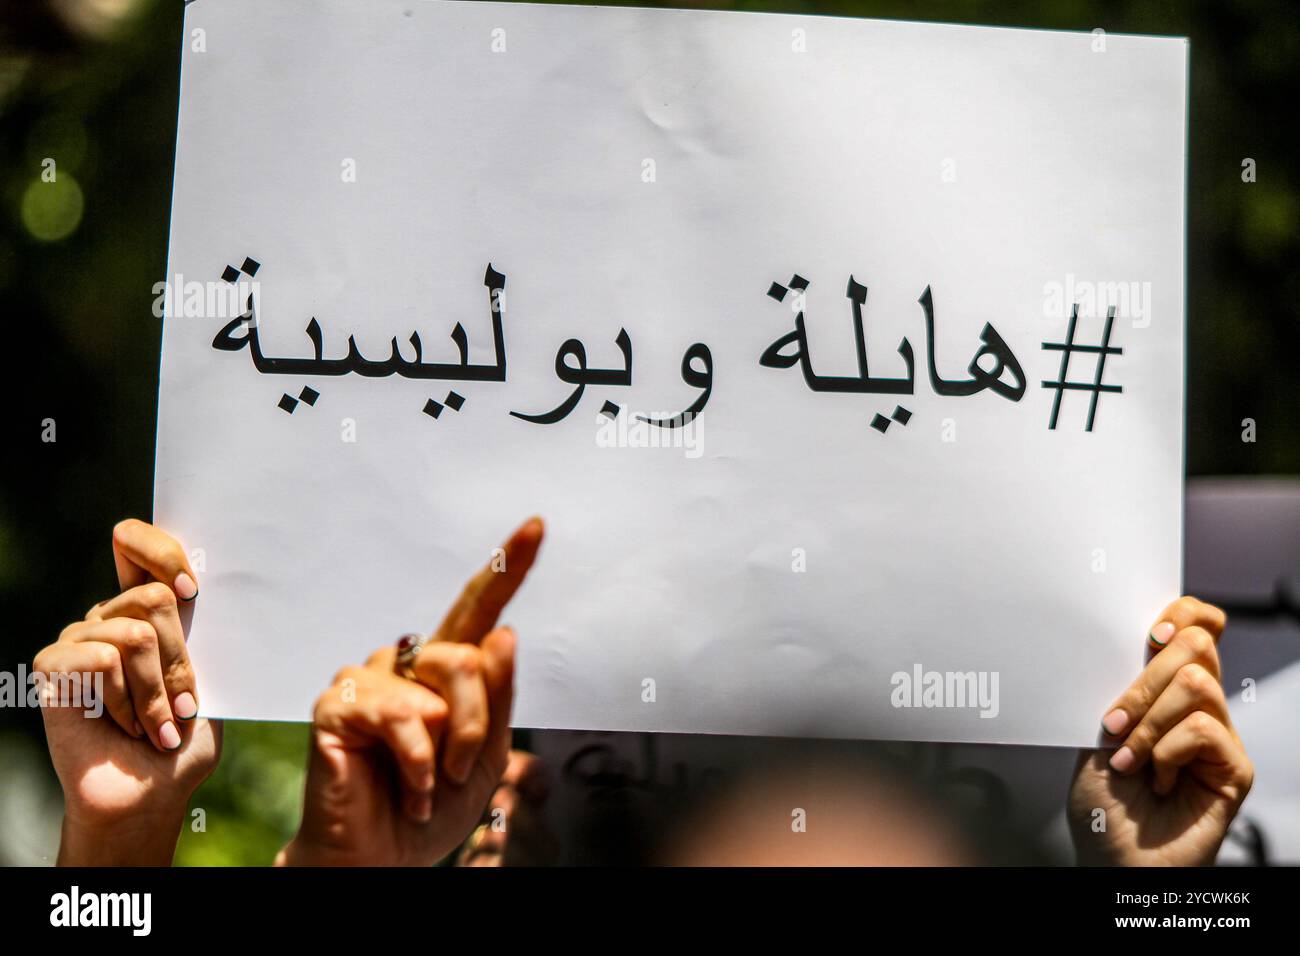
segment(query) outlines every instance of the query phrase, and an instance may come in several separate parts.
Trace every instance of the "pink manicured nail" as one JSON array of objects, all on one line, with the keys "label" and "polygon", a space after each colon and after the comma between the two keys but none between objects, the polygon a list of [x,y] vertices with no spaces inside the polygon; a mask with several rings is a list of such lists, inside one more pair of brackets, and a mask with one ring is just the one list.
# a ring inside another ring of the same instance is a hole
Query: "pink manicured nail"
[{"label": "pink manicured nail", "polygon": [[173,722],[168,721],[160,728],[159,735],[160,742],[165,749],[170,751],[179,748],[181,740],[178,730]]},{"label": "pink manicured nail", "polygon": [[173,711],[176,717],[182,720],[189,720],[195,717],[198,711],[195,699],[191,693],[187,691],[178,695],[173,702]]},{"label": "pink manicured nail", "polygon": [[1125,711],[1119,708],[1116,708],[1106,715],[1102,721],[1103,728],[1108,735],[1113,736],[1117,736],[1123,732],[1129,723],[1129,717]]},{"label": "pink manicured nail", "polygon": [[191,576],[186,572],[182,571],[177,576],[174,582],[174,589],[177,595],[184,601],[191,601],[197,596],[198,590],[197,585]]},{"label": "pink manicured nail", "polygon": [[1152,629],[1149,636],[1151,643],[1158,647],[1164,647],[1172,638],[1175,632],[1175,628],[1173,624],[1169,622],[1161,622]]},{"label": "pink manicured nail", "polygon": [[1127,747],[1122,747],[1112,755],[1109,762],[1111,767],[1116,771],[1122,773],[1126,772],[1132,768],[1135,762],[1135,757],[1132,751]]}]

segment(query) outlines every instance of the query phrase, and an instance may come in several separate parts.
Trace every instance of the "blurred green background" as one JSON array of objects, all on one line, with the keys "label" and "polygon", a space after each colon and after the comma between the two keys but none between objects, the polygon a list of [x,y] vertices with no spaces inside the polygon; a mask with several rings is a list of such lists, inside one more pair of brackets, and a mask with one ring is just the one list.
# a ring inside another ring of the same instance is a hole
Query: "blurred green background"
[{"label": "blurred green background", "polygon": [[[165,276],[183,5],[179,0],[0,0],[0,296],[8,356],[6,425],[11,431],[0,494],[0,593],[8,626],[0,648],[0,669],[13,671],[94,603],[116,590],[108,536],[116,519],[150,516],[160,322],[152,316],[153,286]],[[1153,3],[1148,0],[807,1],[704,3],[708,7],[1078,30],[1189,36],[1192,40],[1187,447],[1188,474],[1300,474],[1300,277],[1296,231],[1300,208],[1297,174],[1300,31],[1292,2]],[[178,863],[266,865],[296,826],[307,737],[303,725],[230,723],[221,767],[194,797],[206,829],[182,836]],[[8,709],[0,726],[0,864],[53,862],[62,801],[47,758],[39,712]],[[41,182],[42,160],[57,159],[57,182]],[[57,443],[41,442],[42,420],[57,421]],[[1242,161],[1257,162],[1257,182],[1242,183]],[[1257,422],[1257,441],[1241,441],[1242,420]]]}]

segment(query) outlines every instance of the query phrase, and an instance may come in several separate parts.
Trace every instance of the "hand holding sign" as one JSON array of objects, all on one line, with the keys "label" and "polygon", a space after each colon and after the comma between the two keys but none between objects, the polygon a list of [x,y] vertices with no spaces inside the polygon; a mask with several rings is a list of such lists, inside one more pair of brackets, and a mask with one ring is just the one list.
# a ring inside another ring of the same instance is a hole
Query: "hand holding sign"
[{"label": "hand holding sign", "polygon": [[[1153,659],[1102,720],[1106,736],[1124,743],[1118,751],[1100,750],[1082,753],[1069,799],[1069,815],[1080,862],[1125,865],[1212,865],[1230,824],[1253,782],[1253,767],[1231,722],[1221,682],[1217,642],[1227,620],[1221,609],[1186,596],[1166,608],[1148,637]],[[1154,773],[1141,773],[1149,762]]]},{"label": "hand holding sign", "polygon": [[495,627],[499,614],[521,584],[535,558],[544,532],[541,520],[534,518],[523,524],[483,570],[470,581],[431,640],[403,667],[393,646],[374,653],[363,667],[346,667],[317,702],[302,828],[280,855],[280,865],[430,865],[453,850],[474,827],[508,762],[516,637],[509,627]]},{"label": "hand holding sign", "polygon": [[[42,712],[51,756],[65,796],[66,815],[59,861],[68,865],[169,864],[190,795],[217,765],[221,742],[220,723],[198,718],[195,676],[188,656],[178,603],[196,595],[192,569],[179,542],[147,523],[129,518],[114,528],[113,551],[122,593],[91,608],[84,620],[67,626],[56,641],[37,654],[32,670],[43,678]],[[69,687],[76,690],[75,700],[68,697]]]}]

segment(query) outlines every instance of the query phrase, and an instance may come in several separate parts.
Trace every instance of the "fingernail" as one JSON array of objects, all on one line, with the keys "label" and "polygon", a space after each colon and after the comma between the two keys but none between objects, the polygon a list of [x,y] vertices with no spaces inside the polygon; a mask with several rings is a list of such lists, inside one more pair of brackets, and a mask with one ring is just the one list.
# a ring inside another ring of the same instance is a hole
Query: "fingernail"
[{"label": "fingernail", "polygon": [[1135,757],[1132,751],[1127,747],[1122,747],[1112,755],[1109,762],[1111,767],[1117,772],[1124,773],[1131,769],[1135,762]]},{"label": "fingernail", "polygon": [[422,796],[416,801],[415,814],[418,821],[423,822],[427,822],[431,819],[432,813],[432,798],[429,796]]},{"label": "fingernail", "polygon": [[1123,732],[1129,722],[1129,718],[1126,712],[1120,708],[1116,708],[1106,715],[1102,721],[1103,730],[1110,736],[1117,736]]},{"label": "fingernail", "polygon": [[1149,639],[1154,646],[1161,647],[1166,646],[1176,631],[1173,624],[1169,622],[1161,622],[1154,627],[1149,635]]},{"label": "fingernail", "polygon": [[427,792],[432,790],[434,786],[434,775],[431,769],[425,773],[421,778],[419,783],[420,789]]},{"label": "fingernail", "polygon": [[198,590],[197,585],[191,576],[186,572],[182,571],[177,576],[174,582],[174,589],[177,595],[184,601],[191,601],[197,596]]},{"label": "fingernail", "polygon": [[181,743],[181,739],[178,730],[173,722],[168,721],[159,729],[159,740],[165,750],[172,751],[178,749]]},{"label": "fingernail", "polygon": [[190,692],[186,691],[178,695],[173,702],[173,711],[175,716],[182,720],[191,720],[197,715],[197,704],[194,697]]},{"label": "fingernail", "polygon": [[139,738],[144,736],[144,729],[138,720],[135,720],[133,727],[133,732],[135,737]]}]

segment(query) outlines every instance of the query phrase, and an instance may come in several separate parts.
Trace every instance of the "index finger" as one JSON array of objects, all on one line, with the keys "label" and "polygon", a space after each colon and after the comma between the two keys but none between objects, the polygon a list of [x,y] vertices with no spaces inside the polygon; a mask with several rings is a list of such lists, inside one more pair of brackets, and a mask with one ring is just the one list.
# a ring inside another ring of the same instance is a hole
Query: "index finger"
[{"label": "index finger", "polygon": [[535,559],[544,533],[544,527],[540,518],[533,517],[519,527],[500,551],[467,585],[444,619],[434,636],[434,640],[479,643],[494,627],[502,610],[516,592]]},{"label": "index finger", "polygon": [[120,586],[124,591],[157,580],[169,586],[182,601],[192,601],[198,594],[197,580],[183,548],[174,538],[152,525],[137,519],[127,519],[114,526],[112,539],[114,558]]}]

